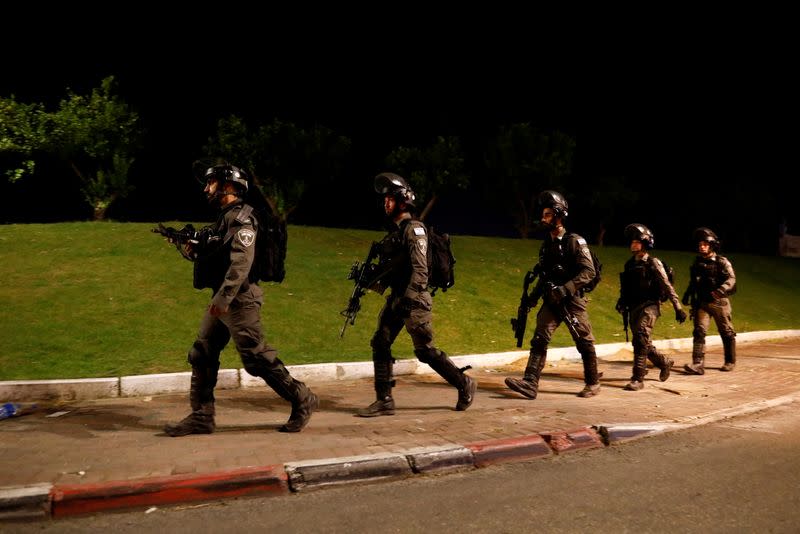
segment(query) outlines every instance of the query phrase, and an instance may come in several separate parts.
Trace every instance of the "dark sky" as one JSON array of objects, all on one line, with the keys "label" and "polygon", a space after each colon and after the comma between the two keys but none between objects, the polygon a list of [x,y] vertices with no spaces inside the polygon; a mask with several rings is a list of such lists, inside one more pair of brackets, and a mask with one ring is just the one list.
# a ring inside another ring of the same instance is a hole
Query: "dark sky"
[{"label": "dark sky", "polygon": [[427,144],[436,135],[474,135],[508,122],[530,122],[539,127],[559,129],[575,136],[578,144],[576,171],[584,176],[619,175],[633,177],[643,191],[654,191],[652,202],[677,195],[659,195],[659,188],[713,195],[714,187],[771,192],[778,212],[790,211],[797,191],[797,173],[792,158],[797,142],[797,83],[786,60],[791,42],[779,32],[758,39],[735,28],[713,34],[701,26],[680,34],[644,27],[629,35],[589,36],[578,42],[573,34],[538,36],[542,21],[499,27],[465,24],[446,27],[411,17],[411,23],[386,26],[386,20],[373,20],[359,31],[326,21],[321,13],[312,22],[261,15],[258,24],[211,15],[166,19],[139,12],[122,30],[107,22],[94,28],[84,23],[59,24],[55,18],[39,31],[44,41],[27,47],[24,39],[12,39],[20,48],[5,57],[0,79],[0,95],[16,94],[21,100],[57,102],[67,87],[86,93],[108,74],[117,76],[119,92],[138,110],[151,135],[151,157],[162,161],[165,172],[181,172],[198,153],[217,119],[232,112],[264,122],[276,117],[301,123],[319,123],[351,136],[374,165],[395,145]]}]

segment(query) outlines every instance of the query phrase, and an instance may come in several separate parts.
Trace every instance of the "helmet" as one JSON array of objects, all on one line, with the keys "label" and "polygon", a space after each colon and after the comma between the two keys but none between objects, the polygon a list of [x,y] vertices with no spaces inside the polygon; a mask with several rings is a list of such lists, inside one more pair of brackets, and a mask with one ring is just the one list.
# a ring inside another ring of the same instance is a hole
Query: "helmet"
[{"label": "helmet", "polygon": [[409,207],[414,208],[416,196],[414,192],[404,178],[396,174],[388,172],[378,174],[375,178],[374,185],[376,193],[383,195],[391,195],[398,201],[403,202]]},{"label": "helmet", "polygon": [[695,229],[693,233],[693,242],[696,244],[702,241],[708,242],[711,246],[712,250],[719,253],[720,246],[720,242],[718,237],[713,231],[708,228],[704,227],[700,227]]},{"label": "helmet", "polygon": [[561,217],[563,218],[568,216],[568,204],[564,196],[556,191],[550,190],[544,190],[538,196],[538,202],[540,209],[549,208],[553,209],[557,217]]},{"label": "helmet", "polygon": [[637,223],[632,223],[625,227],[624,233],[625,239],[629,242],[635,240],[640,241],[646,250],[652,249],[654,246],[654,234],[644,225]]},{"label": "helmet", "polygon": [[217,179],[221,182],[227,181],[235,184],[242,194],[247,193],[248,189],[248,182],[246,173],[241,169],[233,165],[227,164],[219,164],[207,168],[202,179],[202,183],[206,183],[211,179]]}]

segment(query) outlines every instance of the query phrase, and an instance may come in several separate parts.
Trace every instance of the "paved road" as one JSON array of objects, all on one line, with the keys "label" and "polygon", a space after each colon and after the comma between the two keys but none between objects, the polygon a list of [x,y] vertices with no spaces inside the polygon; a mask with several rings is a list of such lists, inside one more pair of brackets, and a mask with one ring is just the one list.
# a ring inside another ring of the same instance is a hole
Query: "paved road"
[{"label": "paved road", "polygon": [[502,465],[464,473],[423,477],[391,483],[345,487],[273,498],[261,498],[167,508],[24,524],[0,524],[0,532],[130,532],[155,531],[178,532],[389,532],[611,532],[797,532],[800,521],[800,415],[798,402],[760,413],[622,444],[524,463]]}]

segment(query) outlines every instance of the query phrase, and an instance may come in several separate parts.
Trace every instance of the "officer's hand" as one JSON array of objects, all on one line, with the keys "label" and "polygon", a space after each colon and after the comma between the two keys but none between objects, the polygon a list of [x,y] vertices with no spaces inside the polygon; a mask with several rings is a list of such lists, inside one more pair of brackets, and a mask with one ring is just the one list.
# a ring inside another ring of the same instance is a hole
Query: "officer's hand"
[{"label": "officer's hand", "polygon": [[392,306],[392,310],[398,317],[402,318],[406,318],[410,317],[411,310],[413,306],[413,300],[407,297],[403,296],[394,300]]},{"label": "officer's hand", "polygon": [[556,286],[551,289],[550,294],[550,299],[555,303],[559,303],[568,296],[568,292],[564,286]]},{"label": "officer's hand", "polygon": [[687,317],[687,316],[686,312],[682,309],[676,309],[675,312],[676,321],[680,324],[684,323],[686,321]]},{"label": "officer's hand", "polygon": [[711,292],[711,295],[715,300],[719,300],[725,297],[725,295],[720,289],[716,289]]},{"label": "officer's hand", "polygon": [[209,314],[214,317],[218,317],[228,312],[228,306],[221,308],[213,304],[212,303],[209,307]]},{"label": "officer's hand", "polygon": [[619,313],[622,314],[626,311],[626,307],[621,297],[617,302],[615,306],[615,310]]},{"label": "officer's hand", "polygon": [[683,296],[682,301],[681,301],[683,305],[689,305],[690,303],[690,296],[688,293]]}]

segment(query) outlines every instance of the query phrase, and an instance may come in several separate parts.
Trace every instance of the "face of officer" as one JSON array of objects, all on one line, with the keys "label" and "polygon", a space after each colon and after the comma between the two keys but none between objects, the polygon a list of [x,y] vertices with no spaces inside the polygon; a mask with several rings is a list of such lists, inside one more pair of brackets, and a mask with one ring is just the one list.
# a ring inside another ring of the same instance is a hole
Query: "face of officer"
[{"label": "face of officer", "polygon": [[232,202],[236,199],[235,190],[235,186],[228,182],[223,182],[215,178],[211,178],[206,183],[204,190],[207,200],[211,205],[215,205],[223,207]]},{"label": "face of officer", "polygon": [[713,254],[713,250],[710,243],[707,241],[700,241],[698,244],[698,251],[701,256],[708,258]]},{"label": "face of officer", "polygon": [[561,218],[557,217],[556,213],[553,209],[548,207],[543,209],[541,220],[540,220],[542,227],[551,232],[557,230],[561,224]]},{"label": "face of officer", "polygon": [[642,245],[641,241],[635,239],[631,241],[630,246],[630,250],[633,255],[641,255],[644,253],[644,249]]}]

